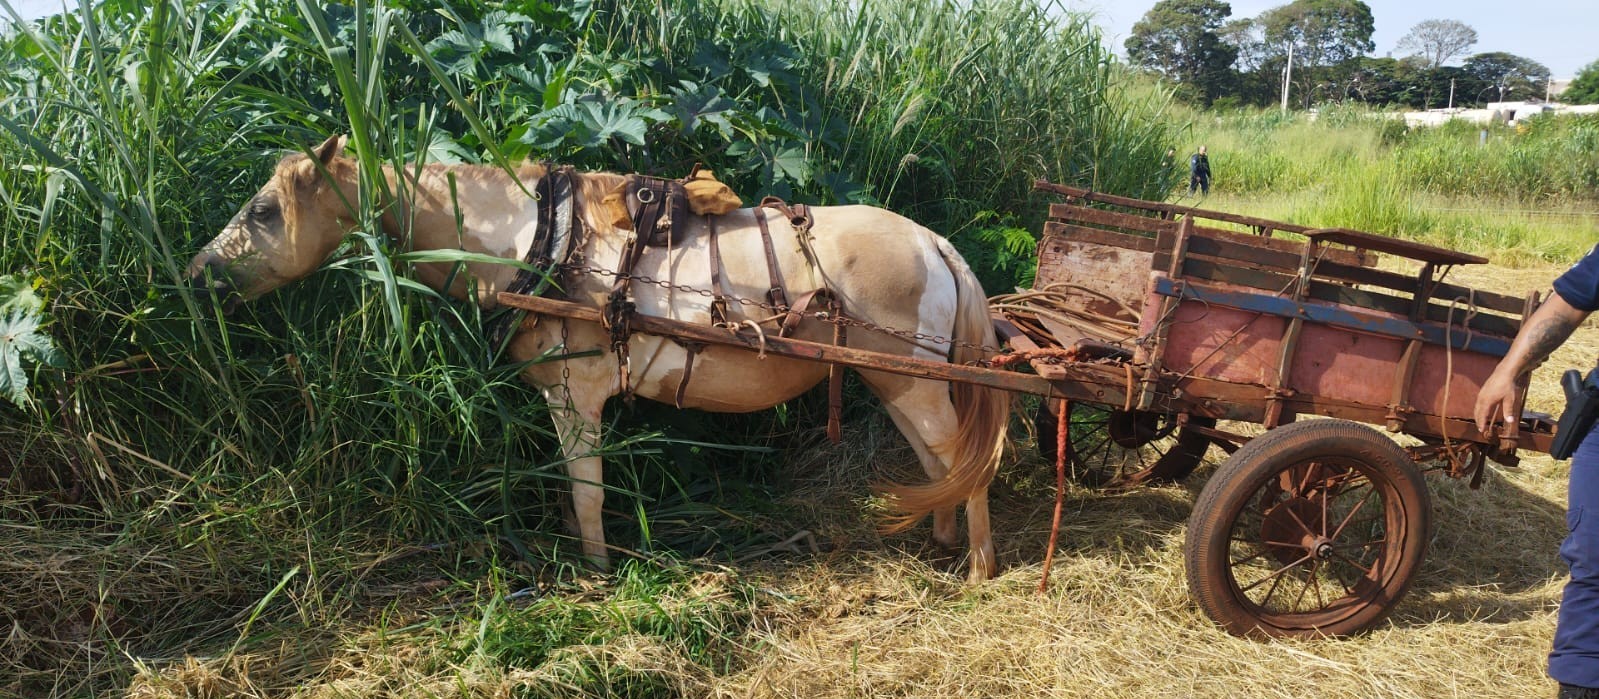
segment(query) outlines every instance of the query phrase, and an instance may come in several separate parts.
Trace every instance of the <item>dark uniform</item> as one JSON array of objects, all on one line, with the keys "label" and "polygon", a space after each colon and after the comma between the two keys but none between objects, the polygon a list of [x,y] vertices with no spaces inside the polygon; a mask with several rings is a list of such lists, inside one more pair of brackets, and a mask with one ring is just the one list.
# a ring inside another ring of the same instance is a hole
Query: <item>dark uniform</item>
[{"label": "dark uniform", "polygon": [[1190,163],[1191,176],[1189,194],[1193,194],[1197,188],[1201,190],[1203,194],[1208,195],[1208,191],[1211,173],[1207,155],[1203,153],[1196,153],[1191,156]]},{"label": "dark uniform", "polygon": [[[1559,553],[1569,566],[1571,577],[1563,592],[1548,670],[1551,677],[1564,685],[1599,689],[1599,439],[1591,431],[1573,455],[1570,468],[1567,521],[1568,532]],[[1599,310],[1599,245],[1553,283],[1554,289],[1566,303],[1579,310],[1590,312]],[[1576,687],[1562,687],[1562,696],[1599,696],[1599,692],[1570,693]]]}]

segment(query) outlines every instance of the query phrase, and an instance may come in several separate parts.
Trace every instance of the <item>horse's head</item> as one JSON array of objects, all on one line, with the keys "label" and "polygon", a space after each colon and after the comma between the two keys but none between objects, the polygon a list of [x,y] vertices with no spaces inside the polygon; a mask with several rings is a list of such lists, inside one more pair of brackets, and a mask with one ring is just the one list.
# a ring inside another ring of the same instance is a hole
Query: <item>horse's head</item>
[{"label": "horse's head", "polygon": [[280,161],[271,179],[238,211],[220,233],[193,258],[187,269],[190,286],[226,297],[236,293],[247,301],[310,274],[331,254],[352,224],[343,196],[335,183],[346,179],[351,162],[337,158],[344,146],[343,137],[332,137],[314,150],[315,159],[302,154],[291,154]]}]

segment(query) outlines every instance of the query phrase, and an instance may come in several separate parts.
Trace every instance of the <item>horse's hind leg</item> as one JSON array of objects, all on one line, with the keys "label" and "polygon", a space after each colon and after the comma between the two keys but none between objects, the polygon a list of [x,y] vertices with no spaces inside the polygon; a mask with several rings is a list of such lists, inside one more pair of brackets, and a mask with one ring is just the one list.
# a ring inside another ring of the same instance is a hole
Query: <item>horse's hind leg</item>
[{"label": "horse's hind leg", "polygon": [[[897,427],[911,445],[930,480],[935,481],[942,479],[947,473],[948,469],[943,461],[933,453],[921,435],[917,425],[917,420],[890,402],[884,401],[887,411]],[[957,535],[957,526],[954,507],[935,510],[933,517],[933,541],[942,548],[952,551],[958,548]]]},{"label": "horse's hind leg", "polygon": [[[916,452],[929,478],[937,482],[945,476],[954,458],[952,439],[959,427],[959,419],[950,396],[948,384],[944,382],[862,370],[861,375],[866,384],[884,403],[892,419]],[[970,552],[969,580],[981,581],[993,576],[995,568],[986,489],[969,496],[966,505],[966,514]],[[954,510],[953,507],[934,511],[933,539],[936,543],[954,549],[957,538]]]}]

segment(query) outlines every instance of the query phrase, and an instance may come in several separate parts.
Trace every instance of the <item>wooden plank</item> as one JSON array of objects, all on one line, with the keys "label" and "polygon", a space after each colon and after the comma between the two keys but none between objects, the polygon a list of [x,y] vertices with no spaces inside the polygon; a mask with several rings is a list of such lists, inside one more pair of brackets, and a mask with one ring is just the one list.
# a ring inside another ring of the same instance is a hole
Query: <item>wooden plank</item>
[{"label": "wooden plank", "polygon": [[[1291,275],[1264,270],[1243,268],[1206,259],[1189,258],[1180,273],[1184,277],[1250,287],[1275,294],[1286,293],[1295,281]],[[1404,298],[1322,281],[1312,281],[1309,293],[1310,298],[1359,308],[1403,315],[1410,314],[1412,301]],[[1462,304],[1451,310],[1448,304],[1433,303],[1428,306],[1425,317],[1432,322],[1459,324],[1463,322],[1473,331],[1504,337],[1514,337],[1520,320],[1480,312],[1467,320],[1467,308]],[[1153,264],[1156,269],[1169,268],[1169,256],[1156,252]]]},{"label": "wooden plank", "polygon": [[1158,295],[1191,299],[1211,304],[1287,318],[1301,318],[1315,323],[1405,340],[1416,338],[1435,345],[1450,345],[1457,350],[1475,352],[1502,358],[1508,351],[1511,340],[1482,333],[1466,333],[1457,329],[1452,331],[1439,324],[1413,322],[1405,318],[1369,313],[1366,306],[1355,307],[1345,304],[1322,304],[1302,303],[1290,298],[1244,290],[1223,289],[1165,277],[1157,277],[1154,289]]},{"label": "wooden plank", "polygon": [[1339,243],[1425,262],[1448,265],[1469,264],[1482,264],[1488,262],[1487,258],[1429,245],[1346,228],[1322,228],[1303,232],[1306,236],[1329,242]]},{"label": "wooden plank", "polygon": [[1152,237],[1136,235],[1074,225],[1061,222],[1052,221],[1046,223],[1044,227],[1045,236],[1061,237],[1071,241],[1113,246],[1150,253],[1156,249],[1156,240]]},{"label": "wooden plank", "polygon": [[[1049,211],[1050,218],[1059,220],[1046,223],[1045,232],[1049,232],[1051,224],[1059,223],[1107,226],[1157,235],[1174,227],[1177,221],[1089,208],[1067,204],[1051,204]],[[1194,226],[1195,237],[1213,239],[1220,244],[1234,244],[1248,250],[1259,249],[1274,250],[1290,256],[1293,262],[1281,266],[1294,268],[1305,243],[1286,239],[1268,238],[1262,236],[1200,225],[1196,222]],[[1333,248],[1326,251],[1322,259],[1350,265],[1360,265],[1364,259],[1353,250]]]},{"label": "wooden plank", "polygon": [[[1039,244],[1034,287],[1041,290],[1064,284],[1062,302],[1072,309],[1097,314],[1120,315],[1123,306],[1141,312],[1154,244],[1154,240],[1096,230],[1080,239],[1074,236],[1047,235]],[[1076,287],[1099,291],[1095,293],[1076,291]]]},{"label": "wooden plank", "polygon": [[[1266,390],[1263,386],[1220,381],[1202,377],[1170,377],[1175,388],[1163,394],[1164,402],[1157,404],[1157,409],[1167,412],[1186,412],[1225,419],[1259,422],[1264,414]],[[1285,398],[1285,421],[1290,415],[1313,414],[1378,425],[1386,423],[1387,408],[1334,400],[1310,394],[1298,394]],[[1478,432],[1471,417],[1441,416],[1418,412],[1403,416],[1400,431],[1413,435],[1437,438],[1447,433],[1450,439],[1494,445],[1498,442],[1496,435]],[[1546,432],[1520,431],[1516,438],[1518,447],[1547,453],[1554,435]]]},{"label": "wooden plank", "polygon": [[1050,218],[1066,222],[1084,223],[1101,226],[1109,226],[1152,234],[1156,234],[1171,229],[1176,225],[1174,221],[1154,218],[1147,216],[1128,214],[1067,204],[1050,204],[1049,211]]},{"label": "wooden plank", "polygon": [[[999,340],[1005,343],[1012,349],[1019,352],[1039,351],[1041,347],[1006,317],[991,315],[991,321]],[[1031,360],[1030,364],[1039,376],[1052,381],[1065,380],[1067,373],[1060,365],[1046,363],[1040,360]]]},{"label": "wooden plank", "polygon": [[[1297,251],[1293,252],[1228,240],[1216,236],[1196,235],[1190,243],[1189,254],[1235,261],[1286,272],[1296,271],[1302,255]],[[1271,240],[1276,243],[1291,242],[1282,240]]]},{"label": "wooden plank", "polygon": [[[1295,262],[1288,267],[1297,267],[1297,261],[1306,243],[1302,241],[1264,237],[1259,235],[1195,225],[1196,237],[1213,239],[1219,243],[1228,243],[1250,249],[1263,249],[1291,254]],[[1328,248],[1323,251],[1322,260],[1339,262],[1348,265],[1363,265],[1364,259],[1358,251],[1340,248]]]},{"label": "wooden plank", "polygon": [[[1188,259],[1180,272],[1181,277],[1222,283],[1259,289],[1274,295],[1290,293],[1297,280],[1292,274],[1240,267],[1206,259]],[[1358,289],[1342,285],[1312,282],[1309,293],[1310,298],[1362,308],[1402,314],[1410,308],[1408,300]],[[1154,263],[1156,268],[1169,268],[1169,257],[1156,252]]]},{"label": "wooden plank", "polygon": [[1312,229],[1307,226],[1228,213],[1112,195],[1054,183],[1041,179],[1035,181],[1035,190],[1046,191],[1085,200],[1166,214],[1170,217],[1189,215],[1256,228],[1301,233]]},{"label": "wooden plank", "polygon": [[[1414,290],[1417,280],[1413,277],[1378,269],[1352,266],[1325,260],[1318,268],[1318,276],[1322,276],[1401,291]],[[1464,298],[1473,300],[1478,307],[1506,313],[1519,314],[1525,299],[1492,292],[1476,290],[1460,285],[1445,282],[1437,285],[1433,297],[1444,299]]]}]

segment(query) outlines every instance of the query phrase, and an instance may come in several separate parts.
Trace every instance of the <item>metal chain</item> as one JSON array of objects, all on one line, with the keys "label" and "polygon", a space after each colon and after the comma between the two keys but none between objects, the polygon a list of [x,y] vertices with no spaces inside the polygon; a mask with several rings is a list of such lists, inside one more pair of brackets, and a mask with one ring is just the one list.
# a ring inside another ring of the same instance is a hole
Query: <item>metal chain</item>
[{"label": "metal chain", "polygon": [[[928,342],[939,345],[950,345],[979,351],[987,355],[1003,354],[1004,349],[957,340],[943,336],[898,329],[823,311],[806,311],[802,315],[836,325],[854,327],[897,337],[917,343]],[[599,274],[656,286],[664,289],[696,294],[706,298],[715,298],[714,292],[686,284],[657,279],[643,275],[622,273],[595,265],[567,263],[559,266],[562,271],[589,274]],[[743,306],[759,308],[776,313],[793,312],[763,301],[735,296],[723,296]],[[978,364],[986,366],[989,361],[983,360]]]},{"label": "metal chain", "polygon": [[562,358],[561,363],[562,388],[564,395],[565,409],[571,412],[575,412],[570,386],[570,371],[569,358],[571,351],[569,344],[567,319],[563,317],[560,321],[560,334]]}]

